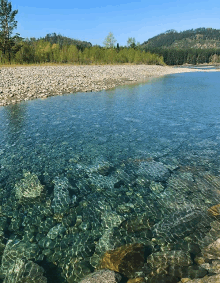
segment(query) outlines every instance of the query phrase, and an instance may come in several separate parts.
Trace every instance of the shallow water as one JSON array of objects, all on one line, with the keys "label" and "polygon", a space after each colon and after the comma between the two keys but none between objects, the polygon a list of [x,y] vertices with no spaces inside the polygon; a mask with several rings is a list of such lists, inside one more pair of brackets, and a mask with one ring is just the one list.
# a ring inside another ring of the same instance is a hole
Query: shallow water
[{"label": "shallow water", "polygon": [[[172,75],[150,81],[144,84],[121,87],[112,90],[95,93],[79,93],[25,102],[0,108],[0,172],[1,238],[3,257],[0,274],[2,278],[15,278],[14,262],[19,259],[25,262],[30,261],[44,268],[48,282],[53,282],[55,275],[57,282],[78,282],[97,267],[105,253],[127,244],[141,244],[145,250],[144,263],[128,273],[118,270],[127,278],[138,277],[147,277],[149,282],[177,282],[183,277],[203,277],[208,271],[199,267],[194,258],[203,256],[203,249],[218,238],[218,233],[207,243],[212,225],[218,216],[218,212],[214,215],[207,209],[220,203],[220,180],[219,176],[220,162],[220,93],[219,88],[220,72],[202,73],[198,72]],[[169,266],[163,265],[161,273],[155,275],[154,270],[158,270],[158,257],[167,259]],[[181,262],[181,257],[189,257],[189,261],[176,265],[175,261]],[[38,185],[39,195],[35,191]],[[13,261],[9,254],[13,253]],[[176,260],[170,261],[170,256]],[[6,270],[12,270],[10,274]]]}]

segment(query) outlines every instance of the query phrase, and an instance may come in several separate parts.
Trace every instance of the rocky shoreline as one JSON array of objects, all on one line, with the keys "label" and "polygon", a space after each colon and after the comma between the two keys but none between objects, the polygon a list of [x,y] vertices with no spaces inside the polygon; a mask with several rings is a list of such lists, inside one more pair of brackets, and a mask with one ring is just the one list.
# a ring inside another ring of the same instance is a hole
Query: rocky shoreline
[{"label": "rocky shoreline", "polygon": [[[187,72],[204,71],[204,70],[181,68],[176,68],[167,66],[147,65],[95,65],[90,66],[86,65],[81,66],[71,65],[58,65],[56,66],[29,66],[7,67],[0,68],[0,106],[17,103],[23,101],[69,93],[98,91],[113,88],[119,85],[123,85],[132,83],[136,83],[147,80],[150,78],[171,74]],[[206,70],[210,72],[214,70]]]}]

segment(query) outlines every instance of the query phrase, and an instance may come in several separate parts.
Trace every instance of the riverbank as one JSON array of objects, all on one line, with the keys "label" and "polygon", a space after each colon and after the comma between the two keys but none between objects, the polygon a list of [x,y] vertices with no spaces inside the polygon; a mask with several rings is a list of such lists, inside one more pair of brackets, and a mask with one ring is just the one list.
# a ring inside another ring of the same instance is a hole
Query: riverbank
[{"label": "riverbank", "polygon": [[204,71],[204,70],[171,67],[167,66],[149,65],[77,65],[60,65],[56,66],[31,66],[1,67],[0,70],[0,106],[17,103],[22,101],[41,98],[68,93],[97,91],[114,88],[119,85],[122,85],[141,82],[153,77],[158,77],[171,74],[187,72]]}]

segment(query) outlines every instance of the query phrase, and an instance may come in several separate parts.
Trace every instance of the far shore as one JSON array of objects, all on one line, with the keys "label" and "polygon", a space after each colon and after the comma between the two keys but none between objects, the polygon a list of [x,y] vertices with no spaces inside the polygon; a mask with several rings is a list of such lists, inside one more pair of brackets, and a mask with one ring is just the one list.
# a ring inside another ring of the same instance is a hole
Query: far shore
[{"label": "far shore", "polygon": [[[116,86],[134,83],[144,82],[152,78],[159,77],[171,74],[191,72],[203,72],[205,70],[176,67],[152,65],[69,65],[51,65],[11,66],[0,66],[0,106],[4,106],[10,104],[14,104],[22,101],[70,93],[81,92],[88,92],[97,91],[115,88]],[[216,70],[210,70],[209,68],[204,72],[216,71],[220,71],[220,69]]]}]

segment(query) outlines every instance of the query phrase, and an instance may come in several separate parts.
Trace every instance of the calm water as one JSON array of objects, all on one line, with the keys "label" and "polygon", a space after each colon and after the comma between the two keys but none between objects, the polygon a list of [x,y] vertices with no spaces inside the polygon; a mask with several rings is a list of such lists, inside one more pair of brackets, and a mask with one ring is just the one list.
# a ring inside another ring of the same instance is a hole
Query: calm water
[{"label": "calm water", "polygon": [[[204,248],[218,237],[217,231],[212,239],[207,240],[212,224],[217,220],[209,210],[211,206],[220,204],[220,93],[219,89],[220,73],[200,73],[178,74],[152,80],[145,84],[122,87],[112,90],[95,93],[80,93],[49,98],[45,100],[35,100],[0,108],[0,184],[1,226],[0,235],[3,257],[0,275],[15,282],[15,260],[20,259],[24,271],[28,262],[37,268],[43,266],[48,282],[54,282],[54,276],[58,282],[78,282],[97,267],[105,252],[116,249],[127,244],[140,244],[145,251],[143,263],[129,271],[119,270],[126,278],[143,277],[148,278],[148,282],[178,282],[182,277],[201,278],[209,271],[198,266],[194,258],[203,256]],[[161,263],[162,271],[158,274],[154,273],[164,257],[169,264]],[[24,278],[29,272],[21,273]]]}]

